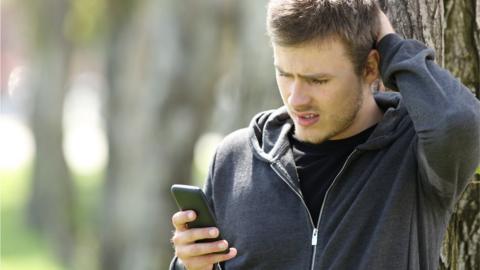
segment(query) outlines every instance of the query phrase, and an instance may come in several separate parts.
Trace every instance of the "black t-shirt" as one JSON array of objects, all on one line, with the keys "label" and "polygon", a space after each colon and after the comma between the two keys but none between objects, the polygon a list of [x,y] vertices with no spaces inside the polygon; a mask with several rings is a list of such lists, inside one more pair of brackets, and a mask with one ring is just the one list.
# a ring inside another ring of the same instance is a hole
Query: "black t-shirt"
[{"label": "black t-shirt", "polygon": [[300,187],[304,197],[307,206],[312,216],[315,226],[317,225],[320,210],[326,191],[342,167],[348,157],[358,145],[364,143],[373,131],[376,126],[375,125],[351,137],[339,140],[328,140],[320,144],[314,144],[298,141],[292,134],[290,137],[292,148],[300,183]]}]

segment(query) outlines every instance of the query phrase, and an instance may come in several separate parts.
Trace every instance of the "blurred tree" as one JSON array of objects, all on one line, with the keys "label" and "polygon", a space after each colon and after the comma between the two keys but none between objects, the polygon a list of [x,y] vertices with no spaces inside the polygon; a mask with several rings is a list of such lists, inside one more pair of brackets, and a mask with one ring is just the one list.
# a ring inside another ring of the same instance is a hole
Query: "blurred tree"
[{"label": "blurred tree", "polygon": [[[406,37],[420,40],[435,48],[437,61],[448,69],[476,94],[480,99],[480,0],[426,0],[422,1],[404,0],[382,0],[380,4],[391,20],[397,32]],[[480,222],[480,178],[477,174],[467,188],[453,213],[445,239],[442,253],[440,269],[480,269]]]},{"label": "blurred tree", "polygon": [[108,114],[109,162],[102,209],[102,269],[166,269],[172,255],[170,240],[172,228],[170,218],[175,209],[169,190],[172,183],[186,183],[190,181],[194,143],[203,131],[212,107],[219,62],[221,2],[212,0],[200,1],[191,0],[179,1],[145,1],[123,0],[119,1],[108,1],[106,7],[109,26],[106,43],[107,65],[107,80],[109,85]]},{"label": "blurred tree", "polygon": [[240,1],[228,0],[224,14],[224,53],[222,59],[224,73],[218,85],[217,105],[210,124],[210,129],[224,133],[247,126],[254,115],[262,110],[273,109],[283,105],[276,85],[273,66],[273,54],[269,39],[266,33],[266,5],[268,1],[248,0]]},{"label": "blurred tree", "polygon": [[30,14],[32,34],[30,57],[31,77],[30,85],[34,94],[34,107],[32,120],[36,146],[36,152],[32,188],[30,192],[28,217],[31,224],[45,236],[60,260],[67,267],[71,265],[73,257],[74,235],[73,187],[63,154],[62,141],[62,122],[63,102],[67,81],[72,45],[65,37],[63,28],[66,14],[69,7],[68,1],[56,0],[29,0],[25,5]]}]

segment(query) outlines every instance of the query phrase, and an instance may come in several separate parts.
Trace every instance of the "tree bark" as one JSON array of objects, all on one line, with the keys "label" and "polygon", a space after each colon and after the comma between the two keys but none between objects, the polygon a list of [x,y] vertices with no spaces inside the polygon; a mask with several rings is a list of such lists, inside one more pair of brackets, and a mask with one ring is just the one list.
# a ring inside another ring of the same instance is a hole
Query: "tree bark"
[{"label": "tree bark", "polygon": [[32,120],[33,129],[36,145],[36,155],[34,163],[34,171],[28,207],[28,220],[47,240],[52,247],[59,260],[67,267],[71,265],[73,259],[74,235],[74,210],[73,187],[63,154],[62,140],[63,138],[62,127],[63,104],[66,87],[70,59],[71,45],[65,38],[63,34],[63,26],[68,4],[63,1],[54,0],[46,1],[30,1],[29,10],[31,14],[30,18],[34,27],[32,32],[33,38],[31,52],[31,84],[34,95],[34,106]]},{"label": "tree bark", "polygon": [[[480,61],[480,0],[425,0],[421,1],[405,0],[397,1],[385,0],[380,2],[382,9],[387,10],[387,14],[391,20],[397,32],[407,38],[413,38],[424,42],[435,49],[437,62],[449,70],[480,98],[480,73],[479,69]],[[480,269],[480,229],[480,191],[479,176],[475,175],[456,206],[447,231],[440,260],[440,269]]]},{"label": "tree bark", "polygon": [[397,33],[406,38],[410,38],[422,41],[429,46],[435,49],[437,63],[443,66],[444,46],[444,5],[442,0],[422,0],[418,1],[414,0],[399,0],[395,1],[391,0],[380,0],[379,3],[382,9],[384,10],[391,21]]},{"label": "tree bark", "polygon": [[[480,38],[480,0],[445,0],[445,16],[446,20],[445,41],[446,48],[445,55],[445,66],[468,87],[480,98]],[[455,208],[455,212],[452,216],[448,230],[445,238],[443,250],[441,258],[441,269],[480,269],[480,188],[479,175],[476,175],[465,191]]]}]

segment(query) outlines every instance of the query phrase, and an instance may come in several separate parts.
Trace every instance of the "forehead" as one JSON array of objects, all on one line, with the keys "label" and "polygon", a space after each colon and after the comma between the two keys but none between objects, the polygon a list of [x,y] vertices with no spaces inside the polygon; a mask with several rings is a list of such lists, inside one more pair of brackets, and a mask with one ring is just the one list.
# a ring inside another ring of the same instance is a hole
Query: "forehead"
[{"label": "forehead", "polygon": [[296,46],[283,46],[276,44],[272,44],[274,53],[274,64],[285,72],[292,73],[306,73],[329,72],[335,73],[341,70],[353,70],[353,65],[347,53],[344,43],[337,39],[326,39],[328,40],[317,41],[313,41]]}]

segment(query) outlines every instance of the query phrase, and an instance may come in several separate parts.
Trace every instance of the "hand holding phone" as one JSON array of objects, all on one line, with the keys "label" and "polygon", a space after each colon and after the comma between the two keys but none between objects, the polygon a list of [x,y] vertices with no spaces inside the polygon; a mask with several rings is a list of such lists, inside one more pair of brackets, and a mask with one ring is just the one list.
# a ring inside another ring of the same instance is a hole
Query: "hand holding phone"
[{"label": "hand holding phone", "polygon": [[[195,186],[174,184],[171,188],[171,192],[180,210],[184,211],[188,210],[192,210],[196,212],[197,217],[194,221],[187,223],[188,228],[201,228],[216,227],[218,228],[216,220],[214,215],[208,204],[207,198],[201,189]],[[210,238],[199,240],[198,239],[197,243],[208,242],[212,242],[222,240],[220,235],[216,238],[212,239]]]},{"label": "hand holding phone", "polygon": [[228,248],[228,242],[221,237],[214,215],[208,205],[207,200],[203,192],[200,188],[194,186],[180,185],[173,185],[171,189],[172,194],[178,206],[181,211],[174,214],[172,218],[172,222],[176,230],[172,240],[175,247],[176,255],[180,259],[187,269],[211,269],[214,263],[228,260],[236,256],[237,252],[235,248]]}]

